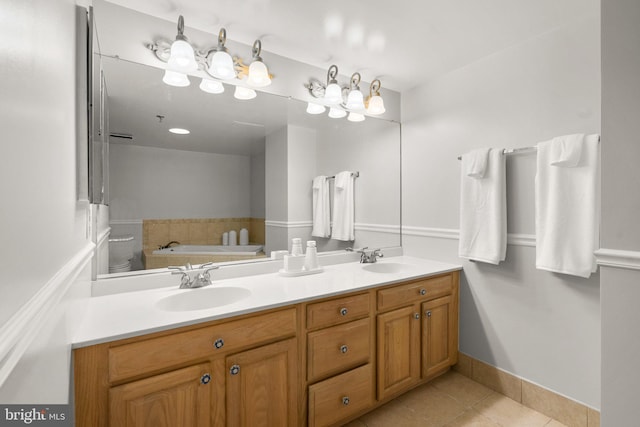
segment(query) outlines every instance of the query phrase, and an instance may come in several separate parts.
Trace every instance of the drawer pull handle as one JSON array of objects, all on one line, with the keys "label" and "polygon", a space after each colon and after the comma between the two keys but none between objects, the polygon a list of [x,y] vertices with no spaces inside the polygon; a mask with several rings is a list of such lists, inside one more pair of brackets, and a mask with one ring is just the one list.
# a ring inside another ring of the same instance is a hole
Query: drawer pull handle
[{"label": "drawer pull handle", "polygon": [[348,404],[349,406],[350,400],[348,396],[344,396],[342,399],[342,401],[343,405],[347,406]]},{"label": "drawer pull handle", "polygon": [[238,365],[232,365],[230,369],[230,374],[232,375],[236,375],[238,374],[240,370],[240,366]]},{"label": "drawer pull handle", "polygon": [[414,318],[417,320],[421,319],[420,318],[420,314],[418,313],[414,313]]},{"label": "drawer pull handle", "polygon": [[340,348],[341,353],[343,353],[343,354],[348,352],[348,348],[347,345],[342,345]]},{"label": "drawer pull handle", "polygon": [[341,308],[340,310],[340,314],[343,316],[347,315],[348,311],[347,308]]},{"label": "drawer pull handle", "polygon": [[432,312],[430,311],[426,311],[426,316],[430,318],[432,314]]},{"label": "drawer pull handle", "polygon": [[420,289],[420,295],[424,295],[422,296],[426,295],[426,289],[422,288],[424,289]]},{"label": "drawer pull handle", "polygon": [[221,338],[215,340],[214,345],[215,348],[218,349],[222,348],[224,345],[224,340]]},{"label": "drawer pull handle", "polygon": [[201,384],[205,385],[209,383],[211,379],[211,375],[209,373],[205,373],[201,378],[200,380]]}]

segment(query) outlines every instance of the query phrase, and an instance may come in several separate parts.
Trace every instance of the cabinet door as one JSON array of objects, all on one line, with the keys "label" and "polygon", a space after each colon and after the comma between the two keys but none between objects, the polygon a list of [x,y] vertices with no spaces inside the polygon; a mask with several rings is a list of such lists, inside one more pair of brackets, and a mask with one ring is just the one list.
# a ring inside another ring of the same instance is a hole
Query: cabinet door
[{"label": "cabinet door", "polygon": [[247,427],[254,426],[294,426],[298,424],[297,363],[296,339],[289,339],[226,357],[227,379],[226,405],[227,409],[227,425]]},{"label": "cabinet door", "polygon": [[423,303],[422,308],[423,325],[422,328],[422,378],[427,377],[451,365],[453,361],[453,349],[451,343],[454,315],[451,295]]},{"label": "cabinet door", "polygon": [[420,380],[420,320],[419,306],[411,306],[377,315],[378,361],[378,399],[382,399],[395,393],[405,389]]},{"label": "cabinet door", "polygon": [[211,373],[210,364],[206,363],[158,375],[111,388],[109,397],[110,403],[110,426],[140,427],[144,426],[153,427],[197,426],[202,427],[210,425],[210,413]]}]

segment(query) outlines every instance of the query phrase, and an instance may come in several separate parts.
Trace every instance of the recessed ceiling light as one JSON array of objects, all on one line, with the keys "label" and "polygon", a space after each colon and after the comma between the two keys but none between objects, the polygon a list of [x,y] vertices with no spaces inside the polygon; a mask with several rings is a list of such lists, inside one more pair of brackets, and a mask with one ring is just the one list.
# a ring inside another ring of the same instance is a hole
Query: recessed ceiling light
[{"label": "recessed ceiling light", "polygon": [[169,129],[169,132],[182,135],[189,134],[190,132],[189,130],[180,128],[173,128]]}]

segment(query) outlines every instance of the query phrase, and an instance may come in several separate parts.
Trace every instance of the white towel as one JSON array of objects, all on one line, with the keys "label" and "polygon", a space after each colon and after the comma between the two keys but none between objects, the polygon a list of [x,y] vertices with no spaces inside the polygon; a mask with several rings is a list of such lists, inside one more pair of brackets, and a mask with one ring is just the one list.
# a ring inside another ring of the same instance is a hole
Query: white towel
[{"label": "white towel", "polygon": [[551,166],[568,167],[576,167],[578,164],[581,156],[582,148],[584,144],[585,134],[575,134],[554,138],[551,142],[549,149],[549,158]]},{"label": "white towel", "polygon": [[355,212],[354,193],[354,182],[355,178],[352,173],[348,171],[338,173],[335,177],[334,188],[333,221],[333,227],[331,237],[333,239],[345,241],[351,241],[355,240],[355,221],[354,216]]},{"label": "white towel", "polygon": [[313,213],[313,219],[312,236],[327,238],[330,236],[330,211],[329,188],[326,176],[318,176],[313,179]]},{"label": "white towel", "polygon": [[482,148],[470,152],[464,155],[462,161],[462,167],[465,172],[467,176],[474,178],[483,178],[485,174],[488,162],[490,148]]},{"label": "white towel", "polygon": [[[581,136],[571,135],[566,137],[558,138],[538,144],[537,165],[535,184],[536,259],[536,267],[540,269],[588,278],[597,268],[594,252],[599,246],[599,158],[598,135]],[[562,152],[562,145],[568,146],[567,140],[575,141],[581,139],[581,147],[578,161],[571,160],[568,164],[576,163],[574,167],[561,167],[551,164],[558,160],[552,156]]]},{"label": "white towel", "polygon": [[475,178],[468,176],[464,158],[473,158],[467,154],[462,156],[461,181],[460,221],[459,252],[460,257],[493,264],[497,264],[505,259],[507,243],[506,181],[505,162],[505,157],[500,149],[489,149],[488,160],[483,178]]}]

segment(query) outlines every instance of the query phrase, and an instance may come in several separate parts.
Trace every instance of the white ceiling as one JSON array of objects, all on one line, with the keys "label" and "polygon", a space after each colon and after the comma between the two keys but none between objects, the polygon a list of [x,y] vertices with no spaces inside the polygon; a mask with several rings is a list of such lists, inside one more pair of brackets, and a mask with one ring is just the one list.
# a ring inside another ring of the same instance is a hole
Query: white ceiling
[{"label": "white ceiling", "polygon": [[229,39],[251,45],[256,38],[262,39],[264,50],[323,68],[335,63],[342,69],[360,71],[365,82],[380,77],[387,88],[402,91],[413,87],[429,79],[453,70],[565,24],[592,9],[585,5],[598,0],[372,0],[327,0],[323,2],[294,0],[109,0],[113,3],[170,21],[176,21],[179,14],[184,16],[186,26],[216,34],[221,26],[226,28]]}]

